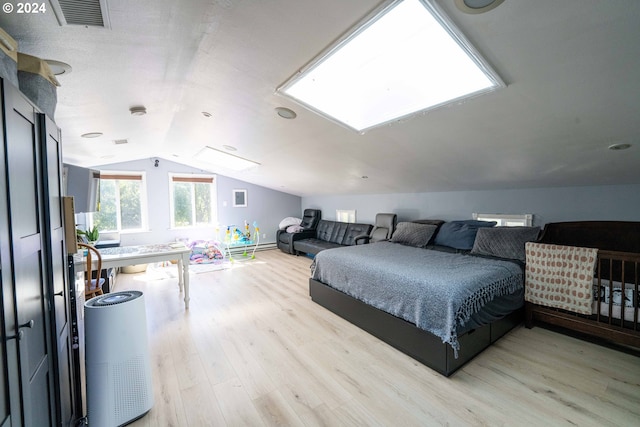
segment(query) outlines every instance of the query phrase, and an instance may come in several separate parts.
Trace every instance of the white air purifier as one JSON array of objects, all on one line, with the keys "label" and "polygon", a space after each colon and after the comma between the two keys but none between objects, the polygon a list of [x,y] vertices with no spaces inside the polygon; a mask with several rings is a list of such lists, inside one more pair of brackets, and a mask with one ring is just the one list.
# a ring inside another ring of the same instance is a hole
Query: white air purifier
[{"label": "white air purifier", "polygon": [[111,427],[125,425],[145,415],[153,405],[153,390],[147,332],[145,305],[143,293],[138,291],[122,291],[94,297],[85,303],[85,355],[87,406],[87,414],[88,422],[91,427]]}]

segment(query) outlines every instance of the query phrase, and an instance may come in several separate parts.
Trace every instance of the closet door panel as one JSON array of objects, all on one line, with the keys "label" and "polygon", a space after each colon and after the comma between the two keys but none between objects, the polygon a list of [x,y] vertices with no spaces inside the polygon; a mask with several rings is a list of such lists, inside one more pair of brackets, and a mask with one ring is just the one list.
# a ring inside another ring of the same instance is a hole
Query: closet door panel
[{"label": "closet door panel", "polygon": [[20,362],[20,377],[23,424],[30,426],[47,426],[55,423],[51,358],[52,339],[48,288],[46,279],[48,275],[45,259],[50,255],[44,247],[42,197],[44,193],[40,166],[41,156],[35,110],[17,90],[4,84],[5,118],[5,145],[7,176],[9,195],[9,227],[11,240],[17,324],[21,337],[17,340]]}]

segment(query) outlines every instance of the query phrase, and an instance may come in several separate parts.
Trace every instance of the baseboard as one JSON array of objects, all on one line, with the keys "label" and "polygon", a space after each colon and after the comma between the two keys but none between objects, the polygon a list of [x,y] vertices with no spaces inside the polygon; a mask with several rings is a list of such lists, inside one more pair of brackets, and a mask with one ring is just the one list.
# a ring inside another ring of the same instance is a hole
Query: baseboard
[{"label": "baseboard", "polygon": [[[244,253],[245,251],[249,252],[253,251],[254,245],[250,245],[248,246],[239,246],[230,248],[231,255],[232,254]],[[268,242],[266,243],[261,243],[257,245],[256,251],[260,251],[273,249],[277,249],[277,246],[275,242]]]}]

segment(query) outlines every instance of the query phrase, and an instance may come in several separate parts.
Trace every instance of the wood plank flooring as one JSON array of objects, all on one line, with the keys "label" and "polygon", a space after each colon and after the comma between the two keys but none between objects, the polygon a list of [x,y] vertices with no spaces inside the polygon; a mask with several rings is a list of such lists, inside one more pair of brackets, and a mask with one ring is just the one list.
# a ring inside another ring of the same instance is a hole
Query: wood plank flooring
[{"label": "wood plank flooring", "polygon": [[258,252],[255,260],[235,263],[231,269],[191,275],[191,306],[185,313],[173,267],[160,274],[118,275],[117,289],[140,289],[145,295],[153,371],[155,405],[149,413],[131,426],[352,426],[519,425],[640,426],[640,358],[540,328],[516,328],[448,379],[438,374],[312,302],[307,294],[310,260],[273,250]]}]

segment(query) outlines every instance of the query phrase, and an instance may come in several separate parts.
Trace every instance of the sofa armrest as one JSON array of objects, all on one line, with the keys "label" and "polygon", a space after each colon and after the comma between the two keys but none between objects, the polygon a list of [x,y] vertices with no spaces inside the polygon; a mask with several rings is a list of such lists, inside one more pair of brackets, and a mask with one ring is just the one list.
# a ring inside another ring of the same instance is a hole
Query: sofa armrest
[{"label": "sofa armrest", "polygon": [[367,234],[362,234],[364,235],[359,235],[355,237],[354,238],[354,243],[355,245],[368,244],[370,241],[370,236]]},{"label": "sofa armrest", "polygon": [[278,230],[276,234],[277,245],[283,252],[291,254],[295,254],[294,245],[294,241],[301,240],[307,238],[312,238],[316,236],[316,230],[304,230],[300,232],[294,233],[289,233],[284,230]]}]

